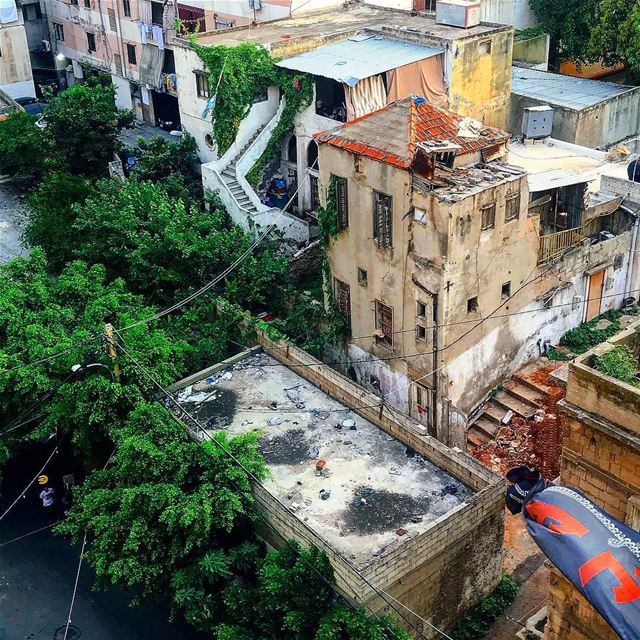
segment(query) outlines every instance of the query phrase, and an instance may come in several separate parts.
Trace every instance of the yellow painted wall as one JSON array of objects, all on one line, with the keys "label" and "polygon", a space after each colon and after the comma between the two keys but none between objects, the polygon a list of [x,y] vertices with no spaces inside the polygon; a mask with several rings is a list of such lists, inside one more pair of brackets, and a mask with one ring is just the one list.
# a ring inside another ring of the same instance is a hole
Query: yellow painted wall
[{"label": "yellow painted wall", "polygon": [[[509,104],[511,89],[511,78],[513,39],[514,30],[510,29],[472,38],[454,41],[452,48],[452,67],[449,105],[451,110],[466,116],[472,117],[492,126],[507,128],[508,124]],[[489,53],[482,53],[488,42],[492,48]]]}]

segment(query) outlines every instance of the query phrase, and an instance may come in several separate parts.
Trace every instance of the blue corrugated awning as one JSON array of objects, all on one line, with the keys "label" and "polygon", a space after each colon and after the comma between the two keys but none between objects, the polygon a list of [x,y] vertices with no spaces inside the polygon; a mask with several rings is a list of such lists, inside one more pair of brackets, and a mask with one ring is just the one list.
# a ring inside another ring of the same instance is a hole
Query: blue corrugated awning
[{"label": "blue corrugated awning", "polygon": [[375,75],[443,53],[443,49],[423,46],[407,42],[375,36],[366,37],[356,36],[356,37],[321,47],[297,56],[280,61],[277,66],[331,79],[353,86],[360,80]]}]

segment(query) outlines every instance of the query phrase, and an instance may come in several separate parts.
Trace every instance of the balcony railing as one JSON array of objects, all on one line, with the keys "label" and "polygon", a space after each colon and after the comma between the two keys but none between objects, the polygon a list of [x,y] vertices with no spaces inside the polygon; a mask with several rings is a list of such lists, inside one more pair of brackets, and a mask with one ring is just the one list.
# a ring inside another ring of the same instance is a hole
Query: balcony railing
[{"label": "balcony railing", "polygon": [[580,243],[584,238],[582,226],[565,230],[558,232],[545,235],[540,237],[538,257],[538,263],[544,263],[563,253],[568,249]]}]

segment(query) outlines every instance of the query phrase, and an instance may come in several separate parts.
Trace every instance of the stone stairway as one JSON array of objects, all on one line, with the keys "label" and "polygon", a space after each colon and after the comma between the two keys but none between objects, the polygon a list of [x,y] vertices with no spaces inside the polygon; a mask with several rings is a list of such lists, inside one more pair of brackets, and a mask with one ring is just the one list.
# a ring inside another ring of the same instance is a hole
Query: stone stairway
[{"label": "stone stairway", "polygon": [[228,187],[239,206],[247,211],[251,213],[258,212],[249,195],[238,181],[236,173],[236,165],[238,161],[253,143],[264,128],[264,126],[256,131],[252,137],[237,154],[229,165],[226,166],[221,175],[223,180]]},{"label": "stone stairway", "polygon": [[501,425],[509,423],[514,416],[529,420],[542,405],[541,401],[545,390],[528,379],[523,372],[519,372],[503,384],[498,393],[489,400],[485,406],[483,411],[468,430],[467,445],[470,451],[494,439]]}]

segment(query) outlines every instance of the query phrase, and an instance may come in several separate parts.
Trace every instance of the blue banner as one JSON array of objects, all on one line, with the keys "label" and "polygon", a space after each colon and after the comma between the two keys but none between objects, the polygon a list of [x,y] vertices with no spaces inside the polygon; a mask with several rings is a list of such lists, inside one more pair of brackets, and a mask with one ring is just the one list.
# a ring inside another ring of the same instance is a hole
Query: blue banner
[{"label": "blue banner", "polygon": [[571,583],[577,588],[623,640],[640,640],[640,534],[604,511],[576,489],[552,485],[545,488],[545,481],[541,479],[529,492],[524,503],[523,514],[528,531],[546,556]]}]

